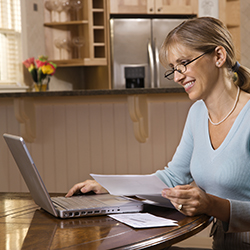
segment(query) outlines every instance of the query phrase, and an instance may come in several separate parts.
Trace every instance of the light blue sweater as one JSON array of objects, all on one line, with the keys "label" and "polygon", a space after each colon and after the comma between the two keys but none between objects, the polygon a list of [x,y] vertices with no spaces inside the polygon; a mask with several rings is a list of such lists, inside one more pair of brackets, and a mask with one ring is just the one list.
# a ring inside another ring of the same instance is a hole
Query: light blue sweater
[{"label": "light blue sweater", "polygon": [[250,100],[245,106],[239,114],[227,136],[218,149],[214,150],[211,144],[208,127],[208,120],[207,109],[203,101],[197,101],[190,109],[186,122],[181,141],[172,160],[164,170],[158,170],[155,174],[170,187],[178,185],[187,184],[194,180],[198,186],[210,194],[230,200],[230,221],[226,228],[227,232],[237,232],[250,231]]}]

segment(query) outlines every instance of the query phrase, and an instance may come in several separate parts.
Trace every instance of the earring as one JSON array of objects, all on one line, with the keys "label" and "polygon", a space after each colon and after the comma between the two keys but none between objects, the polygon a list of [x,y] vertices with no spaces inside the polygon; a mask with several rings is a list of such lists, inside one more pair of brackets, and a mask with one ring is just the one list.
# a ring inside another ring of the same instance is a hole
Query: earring
[{"label": "earring", "polygon": [[219,66],[220,64],[220,62],[218,60],[216,63],[216,66]]}]

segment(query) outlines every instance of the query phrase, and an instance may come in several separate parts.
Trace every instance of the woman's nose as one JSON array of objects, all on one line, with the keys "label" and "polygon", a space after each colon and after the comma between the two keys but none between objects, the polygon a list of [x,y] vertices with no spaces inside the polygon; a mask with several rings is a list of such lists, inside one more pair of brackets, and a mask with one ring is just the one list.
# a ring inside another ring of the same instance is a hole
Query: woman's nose
[{"label": "woman's nose", "polygon": [[176,70],[174,73],[174,80],[176,83],[180,82],[184,77],[185,79],[185,75],[184,74],[179,72],[179,71]]}]

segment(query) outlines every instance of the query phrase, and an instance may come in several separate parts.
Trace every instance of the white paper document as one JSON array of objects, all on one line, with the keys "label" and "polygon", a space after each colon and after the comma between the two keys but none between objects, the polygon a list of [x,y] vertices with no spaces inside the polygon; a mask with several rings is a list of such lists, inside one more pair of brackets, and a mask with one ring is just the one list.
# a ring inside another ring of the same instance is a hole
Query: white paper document
[{"label": "white paper document", "polygon": [[119,214],[109,215],[110,217],[135,228],[148,228],[155,227],[174,226],[178,226],[178,225],[177,221],[156,216],[153,215],[148,213],[127,213],[123,214]]},{"label": "white paper document", "polygon": [[126,196],[139,195],[145,195],[145,194],[149,195],[160,194],[163,189],[168,188],[167,185],[154,174],[146,175],[106,175],[90,174],[94,179],[106,189],[107,189],[110,194],[115,195],[122,195]]}]

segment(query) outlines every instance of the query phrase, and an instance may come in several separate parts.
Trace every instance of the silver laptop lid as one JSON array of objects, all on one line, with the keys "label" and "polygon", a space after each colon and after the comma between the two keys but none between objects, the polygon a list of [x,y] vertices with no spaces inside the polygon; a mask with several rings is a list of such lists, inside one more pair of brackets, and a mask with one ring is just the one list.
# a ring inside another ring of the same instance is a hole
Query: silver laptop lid
[{"label": "silver laptop lid", "polygon": [[22,137],[17,136],[8,134],[5,133],[3,136],[21,173],[30,192],[32,197],[37,205],[38,205],[48,212],[57,217],[58,215],[53,205],[49,195],[45,186],[33,161]]}]

